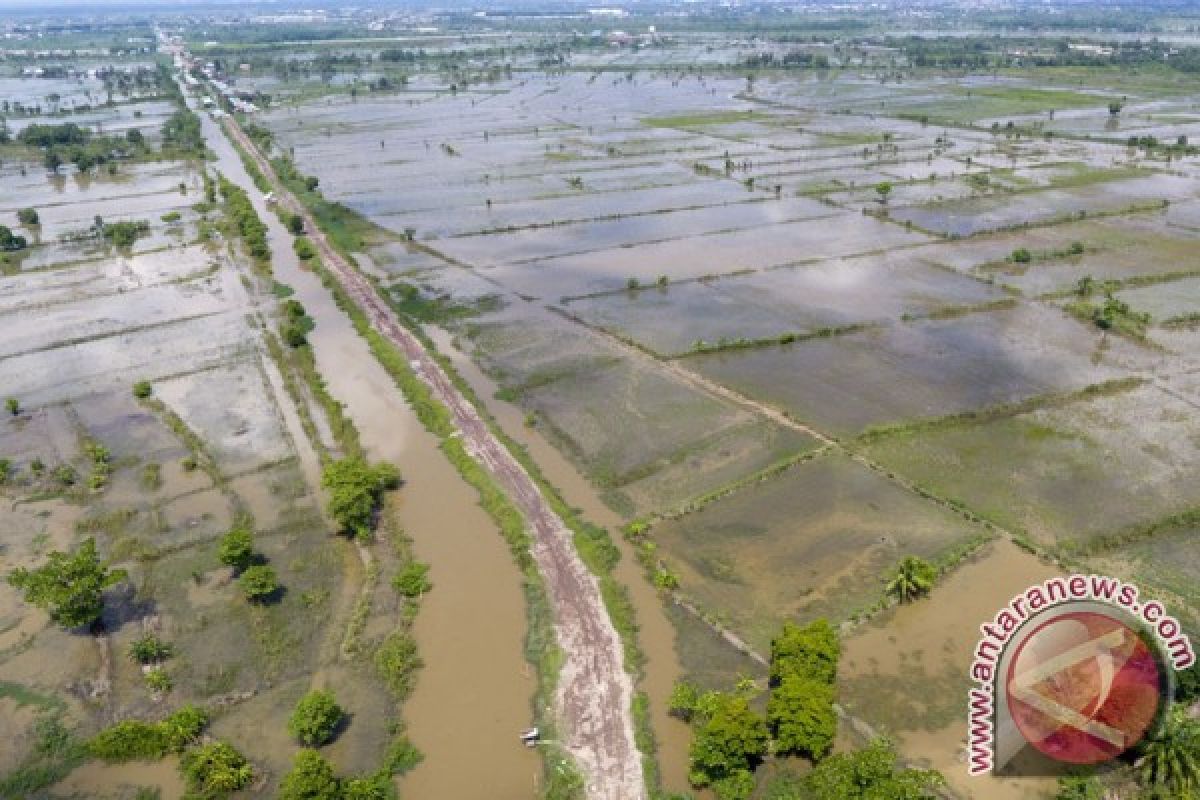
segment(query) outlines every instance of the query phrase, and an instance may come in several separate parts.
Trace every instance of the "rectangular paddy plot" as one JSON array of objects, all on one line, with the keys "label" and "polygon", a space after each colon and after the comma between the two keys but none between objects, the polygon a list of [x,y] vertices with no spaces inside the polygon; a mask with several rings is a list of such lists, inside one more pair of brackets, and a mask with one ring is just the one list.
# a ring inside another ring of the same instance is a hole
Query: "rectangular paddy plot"
[{"label": "rectangular paddy plot", "polygon": [[822,616],[838,622],[874,603],[882,594],[885,574],[904,555],[918,555],[932,560],[979,531],[961,517],[904,490],[881,475],[841,455],[826,455],[801,463],[770,480],[747,487],[696,512],[655,525],[651,535],[671,569],[679,575],[683,593],[696,600],[705,611],[717,615],[764,652],[783,620],[809,620]]},{"label": "rectangular paddy plot", "polygon": [[1174,382],[1165,390],[1156,384],[977,423],[958,423],[890,435],[867,446],[869,454],[880,463],[1002,525],[1027,533],[1045,544],[1087,549],[1098,537],[1134,529],[1200,504],[1200,433],[1196,426],[1196,396],[1184,383]]},{"label": "rectangular paddy plot", "polygon": [[[1195,270],[1194,255],[1198,242],[1196,233],[1167,224],[1163,212],[1149,212],[1114,218],[1072,223],[972,238],[968,241],[936,244],[918,251],[922,258],[1010,286],[1030,295],[1052,294],[1072,290],[1080,279],[1089,275],[1098,281],[1136,281],[1147,276],[1170,274]],[[1013,251],[1022,248],[1031,252],[1031,262],[1018,264],[1010,259]],[[1083,246],[1083,254],[1071,254],[1070,249],[1075,242]]]},{"label": "rectangular paddy plot", "polygon": [[492,266],[503,263],[523,263],[617,247],[625,247],[707,233],[752,228],[828,216],[832,213],[829,208],[814,201],[803,199],[779,200],[749,197],[744,192],[730,196],[726,202],[698,209],[670,210],[671,197],[664,197],[668,204],[648,212],[638,213],[618,219],[543,226],[440,240],[434,245],[441,252],[461,262],[480,267]]},{"label": "rectangular paddy plot", "polygon": [[522,264],[505,264],[482,273],[522,295],[547,298],[569,297],[624,288],[631,277],[649,285],[662,275],[673,281],[727,274],[744,270],[763,269],[819,259],[849,256],[927,242],[926,236],[907,232],[901,227],[847,211],[812,220],[782,223],[749,229],[687,237],[626,248],[619,247]]},{"label": "rectangular paddy plot", "polygon": [[1113,574],[1128,576],[1140,585],[1167,592],[1173,597],[1169,605],[1172,614],[1182,612],[1192,617],[1187,622],[1194,627],[1199,621],[1196,610],[1200,608],[1200,553],[1195,545],[1200,535],[1200,526],[1193,525],[1172,528],[1119,546],[1091,559],[1091,563]]},{"label": "rectangular paddy plot", "polygon": [[1071,189],[1051,189],[893,209],[890,216],[902,222],[910,222],[922,229],[953,236],[971,236],[982,232],[1005,229],[1020,225],[1044,223],[1083,215],[1112,213],[1169,200],[1191,199],[1195,197],[1195,186],[1191,181],[1170,176],[1158,175],[1149,177],[1115,181]]},{"label": "rectangular paddy plot", "polygon": [[1129,368],[1149,364],[1151,354],[1123,340],[1105,339],[1100,332],[1055,311],[1038,306],[1022,305],[1009,310],[975,313],[955,318],[891,325],[867,331],[752,350],[733,351],[689,358],[686,364],[705,376],[839,435],[854,434],[868,427],[915,419],[944,416],[1022,400],[1042,394],[1062,392],[1129,375]]},{"label": "rectangular paddy plot", "polygon": [[474,326],[470,332],[476,356],[503,387],[502,392],[536,415],[537,423],[585,472],[615,509],[630,514],[673,508],[687,500],[814,447],[812,438],[764,421],[726,401],[714,397],[658,370],[653,363],[621,352],[586,331],[551,317],[519,317]]},{"label": "rectangular paddy plot", "polygon": [[772,338],[787,333],[804,335],[828,328],[935,313],[951,308],[1001,301],[1008,296],[1003,291],[978,280],[936,268],[900,251],[884,254],[834,260],[808,265],[764,271],[749,275],[625,291],[571,301],[563,305],[572,315],[666,356],[683,354],[702,341],[710,345],[722,340]]}]

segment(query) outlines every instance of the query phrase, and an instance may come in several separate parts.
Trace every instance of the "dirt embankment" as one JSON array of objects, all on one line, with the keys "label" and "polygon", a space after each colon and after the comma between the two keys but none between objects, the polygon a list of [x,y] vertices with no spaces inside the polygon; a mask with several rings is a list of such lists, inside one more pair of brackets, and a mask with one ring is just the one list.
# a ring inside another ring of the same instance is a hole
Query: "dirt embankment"
[{"label": "dirt embankment", "polygon": [[523,513],[533,537],[532,553],[545,582],[554,612],[556,636],[565,656],[556,695],[563,747],[575,758],[586,780],[588,797],[597,800],[641,800],[647,797],[632,718],[633,681],[624,666],[621,640],[607,614],[597,580],[587,569],[574,548],[571,533],[550,507],[535,482],[494,435],[473,406],[461,394],[419,340],[406,330],[366,278],[331,246],[308,211],[278,181],[265,157],[237,124],[227,118],[224,129],[246,151],[270,182],[281,207],[301,216],[314,246],[347,295],[360,307],[380,333],[405,354],[416,373],[450,411],[468,452],[488,471]]}]

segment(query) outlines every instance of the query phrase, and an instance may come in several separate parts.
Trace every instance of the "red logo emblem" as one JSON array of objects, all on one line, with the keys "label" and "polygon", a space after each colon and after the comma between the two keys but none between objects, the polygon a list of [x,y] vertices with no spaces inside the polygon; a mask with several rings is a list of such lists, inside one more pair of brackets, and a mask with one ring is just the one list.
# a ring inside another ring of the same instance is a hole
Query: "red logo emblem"
[{"label": "red logo emblem", "polygon": [[1008,668],[1005,685],[1011,716],[1022,736],[1041,753],[1062,763],[1091,764],[1111,760],[1141,740],[1154,722],[1164,693],[1163,671],[1154,650],[1128,625],[1103,613],[1084,611],[1062,614],[1038,626],[1021,640]]}]

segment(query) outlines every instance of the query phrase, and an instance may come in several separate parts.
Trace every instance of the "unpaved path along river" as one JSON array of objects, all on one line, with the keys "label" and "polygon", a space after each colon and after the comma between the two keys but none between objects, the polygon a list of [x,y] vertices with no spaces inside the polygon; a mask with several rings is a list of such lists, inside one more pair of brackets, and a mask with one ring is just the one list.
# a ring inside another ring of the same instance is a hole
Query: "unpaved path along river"
[{"label": "unpaved path along river", "polygon": [[631,710],[633,681],[624,668],[622,644],[604,606],[598,582],[582,562],[574,548],[571,532],[554,512],[531,477],[492,432],[473,406],[462,396],[423,345],[401,323],[363,275],[333,249],[308,212],[276,179],[269,163],[232,119],[226,119],[224,127],[270,180],[280,205],[301,217],[323,261],[350,299],[366,313],[374,327],[404,354],[417,374],[449,410],[467,450],[492,476],[524,515],[532,535],[532,555],[543,577],[553,607],[556,635],[564,657],[555,698],[564,746],[581,767],[589,797],[598,800],[639,800],[647,795],[635,740]]},{"label": "unpaved path along river", "polygon": [[[397,505],[398,521],[413,540],[416,558],[430,565],[435,589],[424,597],[413,631],[425,666],[403,711],[411,739],[425,759],[401,781],[405,797],[465,800],[534,800],[540,772],[539,758],[518,743],[515,733],[529,723],[534,682],[522,653],[526,627],[520,574],[493,522],[478,506],[475,491],[460,478],[438,448],[436,438],[425,432],[391,379],[316,275],[302,269],[292,250],[291,236],[266,206],[220,128],[200,112],[207,144],[217,154],[217,169],[245,189],[267,226],[276,278],[290,286],[318,325],[308,336],[320,374],[359,430],[370,457],[390,459],[401,467],[405,481]],[[472,769],[462,768],[468,758]]]}]

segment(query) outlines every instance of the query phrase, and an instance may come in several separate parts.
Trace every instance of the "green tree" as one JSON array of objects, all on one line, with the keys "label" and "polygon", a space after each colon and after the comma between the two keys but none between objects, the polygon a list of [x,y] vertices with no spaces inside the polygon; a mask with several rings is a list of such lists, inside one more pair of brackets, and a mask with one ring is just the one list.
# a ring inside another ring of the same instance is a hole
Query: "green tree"
[{"label": "green tree", "polygon": [[24,236],[14,234],[11,229],[4,225],[0,225],[0,250],[7,251],[16,251],[24,249],[27,245],[27,241]]},{"label": "green tree", "polygon": [[144,665],[157,663],[167,659],[173,654],[173,647],[168,643],[163,641],[157,636],[151,633],[143,635],[132,642],[128,651],[131,659],[140,664]]},{"label": "green tree", "polygon": [[382,774],[374,776],[350,779],[345,781],[342,786],[342,800],[392,800],[395,796],[395,791],[390,777]]},{"label": "green tree", "polygon": [[875,190],[879,198],[880,203],[886,204],[894,188],[892,183],[885,181],[877,184],[876,183]]},{"label": "green tree", "polygon": [[923,800],[934,797],[934,791],[945,784],[939,772],[913,769],[896,769],[896,757],[891,745],[884,740],[876,740],[867,747],[855,752],[834,754],[821,762],[803,780],[807,800]]},{"label": "green tree", "polygon": [[364,459],[352,457],[327,464],[322,477],[322,484],[330,493],[328,508],[330,514],[343,529],[361,538],[367,538],[370,534],[375,512],[382,500],[383,491],[398,486],[400,479],[399,470],[384,461],[371,467]]},{"label": "green tree", "polygon": [[19,209],[17,213],[18,221],[23,225],[32,227],[39,225],[40,220],[38,212],[34,208],[28,207]]},{"label": "green tree", "polygon": [[729,778],[739,772],[752,770],[767,752],[769,734],[765,720],[749,707],[747,698],[736,694],[722,694],[717,697],[717,704],[711,716],[699,724],[689,752],[690,769],[689,779],[694,786],[703,787]]},{"label": "green tree", "polygon": [[1111,116],[1118,116],[1123,109],[1123,102],[1116,100],[1108,102],[1108,111]]},{"label": "green tree", "polygon": [[253,535],[248,529],[239,526],[230,530],[221,537],[218,544],[218,558],[223,565],[230,566],[240,572],[253,564],[256,556],[253,547]]},{"label": "green tree", "polygon": [[288,722],[288,732],[302,744],[312,747],[319,747],[332,739],[345,716],[342,708],[338,705],[332,692],[314,689],[304,696],[297,704]]},{"label": "green tree", "polygon": [[779,752],[804,756],[812,760],[819,760],[830,752],[837,730],[837,718],[833,708],[835,690],[833,685],[800,675],[795,674],[784,677],[780,685],[772,690],[767,707],[767,719]]},{"label": "green tree", "polygon": [[291,233],[298,236],[304,233],[305,227],[303,217],[297,213],[292,213],[287,218],[287,227]]},{"label": "green tree", "polygon": [[782,631],[772,640],[770,677],[772,686],[778,686],[787,675],[797,675],[830,685],[835,681],[840,655],[840,644],[836,632],[826,619],[820,618],[803,627],[785,621]]},{"label": "green tree", "polygon": [[21,408],[19,401],[13,397],[8,397],[5,401],[5,406],[9,413],[13,416],[19,415]]},{"label": "green tree", "polygon": [[685,721],[691,721],[699,703],[701,693],[698,687],[688,681],[679,681],[674,686],[668,701],[668,713]]},{"label": "green tree", "polygon": [[897,598],[901,603],[908,602],[926,593],[931,590],[937,577],[937,569],[931,564],[916,556],[907,556],[899,563],[885,589],[888,594]]},{"label": "green tree", "polygon": [[393,587],[402,595],[409,598],[416,598],[428,592],[432,587],[432,582],[428,579],[429,565],[414,561],[410,561],[393,579]]},{"label": "green tree", "polygon": [[242,572],[239,582],[247,599],[253,602],[265,602],[277,592],[279,588],[278,580],[274,569],[267,565],[255,565],[247,568]]},{"label": "green tree", "polygon": [[1032,253],[1026,248],[1016,248],[1011,254],[1012,261],[1016,263],[1027,264],[1032,261]]},{"label": "green tree", "polygon": [[74,628],[95,623],[103,611],[103,591],[127,578],[124,570],[111,570],[99,559],[94,539],[88,538],[73,553],[51,552],[45,565],[33,570],[18,568],[8,576],[9,583],[24,592],[25,600],[47,611],[54,621],[66,628]]},{"label": "green tree", "polygon": [[1143,741],[1138,765],[1143,782],[1149,786],[1164,788],[1182,797],[1200,788],[1200,721],[1190,718],[1185,707],[1176,705],[1168,714],[1161,728],[1152,736]]},{"label": "green tree", "polygon": [[1104,788],[1096,778],[1088,775],[1068,775],[1058,779],[1057,792],[1053,800],[1104,800]]},{"label": "green tree", "polygon": [[142,380],[137,382],[133,385],[132,392],[135,398],[142,399],[150,397],[153,392],[152,384],[146,380]]},{"label": "green tree", "polygon": [[292,769],[285,775],[281,783],[278,796],[279,800],[339,800],[342,796],[339,783],[329,762],[314,750],[303,749],[294,756]]},{"label": "green tree", "polygon": [[181,770],[190,791],[203,797],[219,796],[243,788],[249,784],[253,776],[253,770],[243,755],[226,742],[217,741],[186,751],[181,760]]}]

